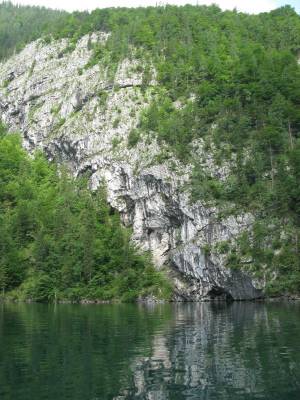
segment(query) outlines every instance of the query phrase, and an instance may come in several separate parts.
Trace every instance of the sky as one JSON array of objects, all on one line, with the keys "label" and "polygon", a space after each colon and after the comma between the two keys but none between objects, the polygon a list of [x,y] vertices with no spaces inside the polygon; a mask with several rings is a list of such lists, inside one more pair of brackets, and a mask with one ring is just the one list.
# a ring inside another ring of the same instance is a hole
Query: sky
[{"label": "sky", "polygon": [[223,9],[231,9],[236,8],[240,11],[251,13],[256,13],[268,11],[286,4],[292,5],[300,14],[300,0],[211,0],[213,1],[205,0],[136,0],[13,0],[13,3],[17,4],[36,5],[59,9],[64,9],[69,11],[78,10],[92,10],[96,8],[115,7],[129,7],[144,6],[160,4],[170,4],[183,5],[188,3],[191,4],[210,4],[214,3],[219,5]]}]

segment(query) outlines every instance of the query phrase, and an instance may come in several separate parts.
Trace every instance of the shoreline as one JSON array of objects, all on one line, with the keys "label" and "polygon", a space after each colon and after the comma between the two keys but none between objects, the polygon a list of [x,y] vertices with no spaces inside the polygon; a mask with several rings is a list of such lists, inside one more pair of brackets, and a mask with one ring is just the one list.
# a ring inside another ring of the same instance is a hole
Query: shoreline
[{"label": "shoreline", "polygon": [[300,295],[283,295],[281,296],[271,297],[267,297],[252,299],[233,299],[229,301],[225,299],[202,299],[194,301],[184,300],[161,300],[152,298],[148,299],[138,299],[135,301],[129,302],[118,300],[96,300],[82,299],[78,301],[66,300],[61,300],[54,302],[46,302],[31,300],[19,300],[7,298],[0,297],[0,303],[12,303],[35,304],[57,304],[84,305],[99,305],[130,304],[143,304],[147,305],[170,304],[174,304],[207,303],[218,304],[247,303],[270,303],[274,302],[278,303],[283,302],[295,302],[300,301]]}]

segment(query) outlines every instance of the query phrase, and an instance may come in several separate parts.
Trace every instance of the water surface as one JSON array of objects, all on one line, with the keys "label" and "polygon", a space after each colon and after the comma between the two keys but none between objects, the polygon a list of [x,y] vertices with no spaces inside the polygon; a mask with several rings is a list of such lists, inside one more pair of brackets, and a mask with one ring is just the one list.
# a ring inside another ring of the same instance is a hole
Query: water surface
[{"label": "water surface", "polygon": [[128,400],[132,399],[169,400],[195,399],[200,400],[241,399],[291,400],[300,398],[300,303],[274,304],[252,303],[214,304],[196,304],[160,305],[148,307],[140,305],[61,305],[53,306],[33,304],[0,304],[0,400]]}]

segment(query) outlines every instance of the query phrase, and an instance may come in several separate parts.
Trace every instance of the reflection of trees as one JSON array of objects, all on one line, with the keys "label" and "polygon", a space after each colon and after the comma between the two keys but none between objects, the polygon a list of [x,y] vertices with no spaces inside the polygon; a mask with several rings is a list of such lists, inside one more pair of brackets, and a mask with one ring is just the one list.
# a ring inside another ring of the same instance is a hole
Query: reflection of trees
[{"label": "reflection of trees", "polygon": [[56,400],[105,400],[111,399],[127,384],[130,372],[129,365],[135,354],[149,355],[152,335],[170,318],[170,307],[143,308],[132,305],[117,305],[89,306],[63,305],[58,306],[15,304],[0,305],[0,400],[39,400],[43,399]]},{"label": "reflection of trees", "polygon": [[199,304],[181,304],[147,307],[132,305],[79,306],[61,305],[57,306],[13,304],[0,305],[0,398],[4,400],[113,400],[185,400],[254,399],[254,393],[264,400],[298,399],[300,391],[300,346],[299,342],[300,324],[300,307],[296,304],[286,304],[234,303],[229,306],[222,304],[203,303]]},{"label": "reflection of trees", "polygon": [[244,303],[235,303],[230,306],[203,303],[176,305],[174,312],[175,319],[173,327],[155,334],[153,341],[153,349],[151,357],[138,357],[132,365],[133,374],[130,383],[117,399],[147,399],[151,400],[172,399],[253,399],[254,394],[263,399],[282,399],[283,394],[300,395],[300,349],[298,341],[300,332],[299,305],[291,305]]}]

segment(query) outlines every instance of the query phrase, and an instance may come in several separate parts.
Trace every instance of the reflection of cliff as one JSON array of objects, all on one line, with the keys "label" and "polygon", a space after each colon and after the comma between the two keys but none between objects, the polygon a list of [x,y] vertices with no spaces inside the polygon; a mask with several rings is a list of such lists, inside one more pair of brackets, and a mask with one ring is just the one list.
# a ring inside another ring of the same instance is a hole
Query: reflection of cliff
[{"label": "reflection of cliff", "polygon": [[195,303],[197,304],[155,305],[150,306],[134,305],[74,306],[68,305],[48,306],[44,305],[0,304],[0,400],[7,400],[177,400],[298,400],[300,392],[300,305],[237,303],[228,306],[224,303]]},{"label": "reflection of cliff", "polygon": [[[235,303],[230,306],[201,303],[175,306],[175,319],[172,328],[154,335],[152,356],[145,358],[137,358],[132,364],[132,378],[127,388],[115,400],[144,399],[148,400],[179,399],[204,399],[208,400],[227,399],[282,399],[289,393],[289,399],[296,399],[300,392],[300,351],[296,352],[291,349],[300,349],[297,339],[300,332],[300,321],[297,317],[296,306],[287,306]],[[291,334],[294,329],[295,334],[291,338]]]}]

